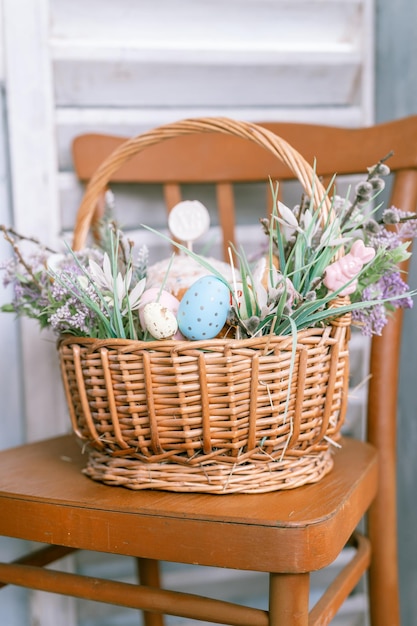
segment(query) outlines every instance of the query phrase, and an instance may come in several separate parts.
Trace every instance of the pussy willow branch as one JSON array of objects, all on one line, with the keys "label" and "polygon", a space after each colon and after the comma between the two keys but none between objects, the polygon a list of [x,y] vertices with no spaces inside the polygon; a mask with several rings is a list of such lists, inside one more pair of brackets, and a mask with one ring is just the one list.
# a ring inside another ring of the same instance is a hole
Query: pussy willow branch
[{"label": "pussy willow branch", "polygon": [[417,213],[412,213],[414,214],[406,216],[399,218],[398,224],[399,223],[403,223],[407,221],[416,220],[417,218]]},{"label": "pussy willow branch", "polygon": [[[36,277],[31,266],[27,263],[22,255],[18,246],[15,240],[11,235],[12,235],[20,240],[25,240],[29,241],[33,243],[39,244],[40,242],[34,238],[25,237],[20,235],[15,231],[11,228],[7,228],[3,225],[1,225],[0,228],[3,231],[4,237],[10,244],[13,250],[19,261],[26,270],[33,280],[36,285],[41,286],[40,281]],[[49,248],[45,247],[46,251],[53,253],[54,251]]]},{"label": "pussy willow branch", "polygon": [[393,156],[394,153],[391,149],[391,151],[386,154],[388,155],[386,155],[380,159],[374,167],[369,173],[368,175],[368,179],[372,177],[378,169],[380,165],[384,163],[386,161]]},{"label": "pussy willow branch", "polygon": [[[348,210],[345,214],[341,222],[341,228],[347,223],[360,201],[360,197],[361,196],[357,195],[354,200],[352,204]],[[377,172],[380,165],[381,165],[393,155],[393,151],[390,151],[387,155],[381,158],[374,167],[370,170],[366,179],[367,182],[372,179]]]},{"label": "pussy willow branch", "polygon": [[20,234],[11,227],[6,227],[3,225],[1,225],[0,228],[5,235],[6,240],[11,241],[7,238],[6,234],[12,235],[18,239],[22,241],[28,241],[34,243],[43,247],[46,251],[54,254],[56,251],[48,247],[43,244],[36,238],[32,237],[24,236]]}]

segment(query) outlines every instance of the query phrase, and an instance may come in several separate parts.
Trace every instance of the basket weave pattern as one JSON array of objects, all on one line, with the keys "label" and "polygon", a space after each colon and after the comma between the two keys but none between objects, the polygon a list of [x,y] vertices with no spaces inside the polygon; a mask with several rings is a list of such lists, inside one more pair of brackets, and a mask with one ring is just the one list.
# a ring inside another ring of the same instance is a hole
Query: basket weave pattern
[{"label": "basket weave pattern", "polygon": [[[102,340],[63,337],[59,344],[62,375],[73,429],[82,442],[88,443],[89,459],[85,472],[96,480],[133,489],[157,488],[178,491],[200,491],[216,493],[261,492],[290,488],[318,480],[332,468],[331,443],[336,440],[344,419],[347,399],[349,316],[343,316],[328,326],[300,331],[297,336],[295,350],[293,337],[266,336],[244,340],[216,339],[205,341],[161,341],[145,342],[116,339]],[[115,169],[127,158],[149,144],[149,135],[154,142],[182,132],[237,132],[258,137],[258,126],[241,122],[194,120],[165,127],[134,139],[134,149],[124,147],[110,157],[90,183],[79,211],[75,234],[76,247],[82,246],[91,221],[95,200]],[[304,169],[299,177],[307,191],[311,190],[312,169],[284,141],[279,148],[299,175],[298,157]],[[280,139],[261,128],[261,141],[267,149],[277,152],[274,146]]]}]

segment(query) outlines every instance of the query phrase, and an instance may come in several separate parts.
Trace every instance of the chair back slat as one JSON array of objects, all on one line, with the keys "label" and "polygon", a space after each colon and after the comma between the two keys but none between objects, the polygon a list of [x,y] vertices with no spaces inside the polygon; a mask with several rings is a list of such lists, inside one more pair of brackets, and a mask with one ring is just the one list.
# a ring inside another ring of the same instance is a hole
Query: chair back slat
[{"label": "chair back slat", "polygon": [[181,189],[180,185],[176,183],[168,183],[163,185],[163,192],[165,204],[168,212],[177,204],[182,200],[182,196]]},{"label": "chair back slat", "polygon": [[[231,243],[236,248],[235,229],[235,205],[233,187],[230,183],[220,183],[216,185],[216,196],[219,221],[222,233],[222,240],[223,246],[222,250],[223,254],[223,258],[227,260],[230,257],[228,252]],[[234,259],[233,249],[232,251],[232,255]]]}]

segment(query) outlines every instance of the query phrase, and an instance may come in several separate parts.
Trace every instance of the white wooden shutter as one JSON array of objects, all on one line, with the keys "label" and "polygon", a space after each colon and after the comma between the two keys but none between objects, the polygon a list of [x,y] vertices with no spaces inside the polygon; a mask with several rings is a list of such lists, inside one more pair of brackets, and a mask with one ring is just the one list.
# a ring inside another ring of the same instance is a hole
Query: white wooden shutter
[{"label": "white wooden shutter", "polygon": [[[101,131],[133,135],[159,124],[186,117],[216,114],[256,121],[304,121],[360,126],[373,122],[373,0],[175,0],[0,0],[3,11],[3,39],[0,57],[7,109],[7,122],[4,131],[10,151],[11,196],[15,228],[25,233],[38,236],[53,246],[71,227],[82,191],[72,172],[70,145],[74,136],[85,131]],[[35,324],[25,321],[11,330],[11,320],[0,321],[0,339],[16,363],[9,419],[16,425],[16,438],[36,439],[70,430],[59,377],[54,339],[46,333],[40,335]],[[75,626],[74,604],[41,594],[33,594],[32,617],[44,626]],[[10,397],[9,377],[0,379],[1,397]],[[360,414],[364,399],[356,403]],[[358,344],[359,356],[364,345]]]}]

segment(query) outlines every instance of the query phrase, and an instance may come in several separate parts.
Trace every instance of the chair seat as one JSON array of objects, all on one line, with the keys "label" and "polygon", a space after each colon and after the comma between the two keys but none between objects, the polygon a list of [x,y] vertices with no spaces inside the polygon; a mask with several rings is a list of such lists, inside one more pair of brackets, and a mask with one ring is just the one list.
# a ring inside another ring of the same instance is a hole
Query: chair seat
[{"label": "chair seat", "polygon": [[90,550],[162,560],[270,572],[303,572],[325,567],[335,559],[375,496],[377,485],[377,454],[370,444],[342,438],[342,447],[335,451],[334,469],[318,483],[286,491],[255,495],[243,494],[222,495],[173,493],[158,491],[135,491],[94,482],[81,473],[87,459],[73,435],[67,435],[0,452],[0,534],[39,542]]}]

